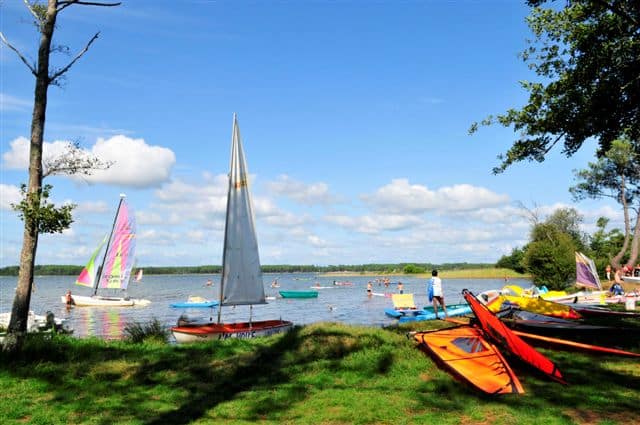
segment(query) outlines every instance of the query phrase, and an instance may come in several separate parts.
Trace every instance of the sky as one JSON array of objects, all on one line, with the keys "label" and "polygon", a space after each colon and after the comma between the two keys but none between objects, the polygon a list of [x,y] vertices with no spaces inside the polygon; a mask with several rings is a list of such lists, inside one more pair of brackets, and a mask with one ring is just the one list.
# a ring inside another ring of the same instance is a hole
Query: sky
[{"label": "sky", "polygon": [[[467,134],[472,122],[525,105],[528,97],[518,82],[539,80],[518,56],[532,36],[525,19],[530,12],[521,0],[390,1],[286,1],[124,0],[119,7],[70,6],[59,14],[53,44],[70,49],[52,57],[52,68],[61,69],[79,53],[95,33],[101,32],[88,51],[67,73],[61,87],[49,88],[44,154],[51,159],[70,141],[79,142],[82,149],[114,165],[87,177],[49,176],[43,183],[53,185],[51,199],[57,203],[76,203],[73,225],[61,234],[41,235],[35,264],[84,264],[111,226],[121,192],[125,194],[137,217],[137,261],[140,266],[221,265],[233,113],[237,114],[249,170],[261,264],[318,264],[492,262],[527,242],[531,225],[527,209],[544,217],[558,207],[575,207],[584,217],[583,230],[593,233],[598,216],[610,217],[612,226],[620,226],[622,214],[617,205],[603,200],[574,202],[568,189],[575,184],[573,170],[585,168],[594,158],[595,144],[587,143],[570,159],[553,150],[544,163],[519,162],[497,176],[490,172],[518,135],[501,126],[481,127],[475,135]],[[0,267],[19,264],[23,225],[9,204],[19,201],[19,186],[26,182],[34,77],[14,52],[0,46]],[[21,0],[0,1],[0,29],[9,42],[33,62],[40,39]]]}]

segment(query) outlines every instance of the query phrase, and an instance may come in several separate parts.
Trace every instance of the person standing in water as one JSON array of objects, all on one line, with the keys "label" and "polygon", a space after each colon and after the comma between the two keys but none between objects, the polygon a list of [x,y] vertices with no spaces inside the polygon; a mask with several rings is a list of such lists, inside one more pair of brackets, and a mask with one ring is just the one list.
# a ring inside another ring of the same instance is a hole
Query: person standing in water
[{"label": "person standing in water", "polygon": [[435,316],[438,320],[438,308],[437,304],[440,304],[446,318],[448,317],[446,309],[442,287],[442,282],[438,275],[438,271],[434,269],[432,272],[432,276],[428,284],[428,295],[431,302],[432,300]]}]

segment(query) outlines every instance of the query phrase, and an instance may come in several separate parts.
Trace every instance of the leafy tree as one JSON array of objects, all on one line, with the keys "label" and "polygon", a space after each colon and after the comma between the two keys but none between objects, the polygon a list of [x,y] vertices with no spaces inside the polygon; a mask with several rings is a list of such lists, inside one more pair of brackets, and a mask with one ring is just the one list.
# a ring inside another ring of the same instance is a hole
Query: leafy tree
[{"label": "leafy tree", "polygon": [[611,265],[613,256],[618,252],[623,243],[624,236],[619,229],[613,229],[607,232],[606,228],[609,222],[609,218],[601,217],[596,222],[597,229],[591,237],[589,246],[595,263],[598,270],[602,273],[605,269],[607,265]]},{"label": "leafy tree", "polygon": [[556,228],[547,224],[538,225],[546,228],[541,232],[550,237],[533,241],[529,244],[523,259],[527,271],[532,275],[534,283],[539,286],[544,285],[551,289],[563,289],[568,286],[572,280],[575,280],[575,255],[576,247],[572,238],[569,234],[558,231]]},{"label": "leafy tree", "polygon": [[[593,163],[589,163],[587,169],[574,171],[578,183],[569,190],[577,201],[587,198],[598,199],[607,197],[615,200],[622,205],[624,220],[624,237],[622,245],[618,252],[611,258],[611,262],[614,267],[620,267],[620,262],[628,252],[631,245],[631,251],[627,263],[630,267],[634,265],[639,253],[640,235],[640,156],[634,149],[632,142],[626,138],[621,138],[613,141],[611,146],[603,156]],[[630,212],[635,210],[635,228],[632,238]]]},{"label": "leafy tree", "polygon": [[[527,20],[534,36],[520,56],[540,78],[540,82],[525,81],[520,84],[529,94],[528,103],[519,109],[513,108],[500,115],[486,117],[480,124],[489,125],[497,123],[506,127],[512,127],[519,135],[505,155],[499,155],[500,165],[493,169],[494,173],[500,173],[513,163],[525,160],[542,162],[550,150],[559,143],[563,144],[562,152],[570,157],[591,137],[599,142],[599,156],[609,150],[613,141],[623,134],[633,141],[640,141],[640,10],[638,0],[576,0],[561,2],[550,0],[526,0],[532,11]],[[478,122],[470,127],[470,134],[478,130]],[[540,7],[549,3],[549,8]]]},{"label": "leafy tree", "polygon": [[422,267],[417,266],[414,264],[407,264],[403,269],[403,273],[408,274],[414,274],[425,273],[425,269]]},{"label": "leafy tree", "polygon": [[[64,206],[59,209],[47,202],[50,186],[43,188],[42,182],[46,171],[50,174],[61,173],[89,172],[81,160],[66,170],[62,170],[65,164],[70,165],[63,159],[54,162],[53,168],[43,170],[43,144],[46,112],[49,86],[58,85],[67,72],[88,50],[91,45],[98,37],[99,33],[95,34],[86,45],[71,61],[61,68],[51,68],[50,63],[51,52],[62,50],[51,46],[58,14],[71,5],[106,6],[115,6],[121,3],[105,3],[76,0],[49,0],[46,4],[36,1],[24,0],[25,5],[34,19],[34,23],[40,35],[37,63],[31,64],[20,51],[11,44],[0,31],[0,39],[8,48],[14,51],[35,77],[35,88],[31,130],[29,161],[29,179],[25,189],[25,199],[16,206],[21,213],[24,223],[23,247],[21,251],[19,276],[12,309],[12,315],[3,349],[9,352],[17,352],[21,348],[26,331],[38,237],[40,231],[57,231],[71,223],[70,206]],[[55,163],[61,168],[56,169]]]},{"label": "leafy tree", "polygon": [[515,248],[512,250],[510,255],[504,255],[500,258],[496,264],[496,267],[501,268],[505,268],[513,270],[519,273],[525,273],[525,268],[523,262],[524,256],[526,251],[526,247],[522,248]]},{"label": "leafy tree", "polygon": [[575,251],[584,251],[586,237],[579,229],[582,218],[574,208],[560,208],[555,211],[542,222],[537,221],[533,222],[530,236],[530,240],[523,257],[522,262],[527,272],[531,274],[536,285],[545,285],[552,289],[561,289],[567,286],[570,281],[575,279]]}]

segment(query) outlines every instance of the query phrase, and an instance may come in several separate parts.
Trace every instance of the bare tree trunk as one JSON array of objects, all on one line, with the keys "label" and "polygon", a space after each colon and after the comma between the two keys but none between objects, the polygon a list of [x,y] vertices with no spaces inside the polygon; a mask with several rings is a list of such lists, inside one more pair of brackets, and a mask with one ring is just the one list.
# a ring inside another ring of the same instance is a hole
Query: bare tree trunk
[{"label": "bare tree trunk", "polygon": [[620,198],[620,203],[622,204],[623,208],[625,230],[625,234],[622,248],[621,249],[618,254],[611,259],[611,263],[614,268],[620,268],[620,263],[624,255],[628,250],[631,237],[630,223],[629,212],[629,207],[627,203],[626,196],[626,192],[625,179],[623,175],[621,179]]},{"label": "bare tree trunk", "polygon": [[[39,206],[42,189],[42,155],[48,88],[50,84],[49,69],[50,48],[57,15],[56,0],[49,0],[45,19],[42,23],[40,44],[38,54],[38,62],[31,130],[29,172],[29,178],[26,197],[30,205]],[[7,335],[3,349],[9,352],[16,352],[21,349],[27,330],[27,324],[34,270],[35,258],[38,240],[38,223],[36,214],[25,214],[24,221],[24,237],[20,260],[20,266],[17,286]]]},{"label": "bare tree trunk", "polygon": [[631,250],[630,257],[626,265],[632,269],[633,269],[639,254],[640,248],[640,209],[639,207],[637,214],[632,243],[631,244]]}]

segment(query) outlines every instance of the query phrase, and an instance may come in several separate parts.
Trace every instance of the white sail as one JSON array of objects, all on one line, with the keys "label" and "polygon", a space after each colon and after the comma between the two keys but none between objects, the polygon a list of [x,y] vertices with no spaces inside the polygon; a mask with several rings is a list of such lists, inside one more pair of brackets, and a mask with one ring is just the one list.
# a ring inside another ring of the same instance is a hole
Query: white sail
[{"label": "white sail", "polygon": [[237,119],[234,113],[233,123],[231,161],[229,179],[223,260],[223,266],[221,284],[221,305],[242,305],[265,304],[265,296],[252,208],[248,183],[248,171],[244,155]]}]

